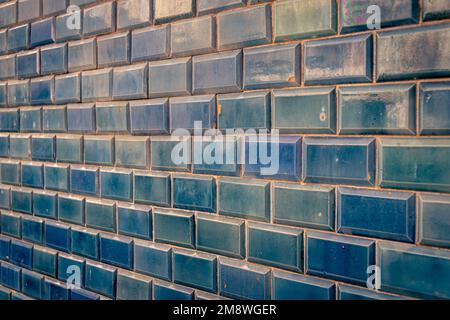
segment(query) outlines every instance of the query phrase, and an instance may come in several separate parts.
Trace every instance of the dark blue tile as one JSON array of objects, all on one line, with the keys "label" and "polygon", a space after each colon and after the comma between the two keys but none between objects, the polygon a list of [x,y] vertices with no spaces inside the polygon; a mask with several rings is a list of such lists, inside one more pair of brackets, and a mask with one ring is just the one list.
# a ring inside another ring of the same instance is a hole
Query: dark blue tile
[{"label": "dark blue tile", "polygon": [[0,110],[0,131],[17,132],[19,131],[19,109],[11,109],[7,110]]},{"label": "dark blue tile", "polygon": [[10,145],[9,134],[7,133],[5,134],[0,134],[0,157],[9,157],[9,149]]},{"label": "dark blue tile", "polygon": [[195,238],[195,221],[193,213],[172,211],[154,211],[154,235],[155,241],[179,245],[194,248]]},{"label": "dark blue tile", "polygon": [[5,287],[11,288],[17,291],[20,291],[21,287],[21,268],[18,267],[14,265],[4,262],[2,262],[0,268],[1,277],[1,281],[2,285],[7,286]]},{"label": "dark blue tile", "polygon": [[69,300],[69,290],[67,287],[66,283],[64,283],[56,281],[46,278],[44,281],[44,299],[47,300]]},{"label": "dark blue tile", "polygon": [[338,220],[338,232],[348,234],[379,238],[398,241],[410,242],[414,242],[415,234],[415,221],[416,199],[413,193],[364,190],[345,188],[340,188],[337,196],[338,206],[337,210]]},{"label": "dark blue tile", "polygon": [[94,293],[80,288],[73,288],[75,289],[71,289],[70,296],[70,300],[86,301],[95,300],[100,300],[100,295]]},{"label": "dark blue tile", "polygon": [[57,219],[57,195],[55,192],[45,191],[33,191],[33,211],[34,215],[47,218]]},{"label": "dark blue tile", "polygon": [[46,221],[45,226],[45,242],[47,246],[56,249],[66,252],[70,252],[71,246],[71,240],[70,233],[71,235],[71,230],[70,226],[64,224],[48,221]]},{"label": "dark blue tile", "polygon": [[11,253],[10,262],[13,263],[18,266],[26,268],[31,270],[33,265],[33,245],[25,243],[26,242],[20,242],[12,239],[11,244]]},{"label": "dark blue tile", "polygon": [[380,268],[381,280],[381,290],[385,291],[414,296],[419,298],[432,299],[449,299],[450,295],[450,279],[449,275],[450,267],[450,252],[443,250],[423,248],[411,245],[406,245],[386,242],[379,245],[377,252],[377,263]]},{"label": "dark blue tile", "polygon": [[277,179],[298,181],[301,177],[301,157],[302,151],[301,138],[297,137],[289,137],[283,136],[275,138],[266,136],[246,136],[245,140],[243,153],[245,158],[244,169],[244,176],[248,176],[269,179]]},{"label": "dark blue tile", "polygon": [[[9,238],[0,235],[0,260],[9,260],[10,254],[10,245],[11,241]],[[1,220],[1,215],[0,218]]]},{"label": "dark blue tile", "polygon": [[370,138],[331,138],[305,137],[304,155],[305,159],[303,175],[306,182],[340,184],[348,184],[362,186],[373,186],[375,179],[375,140]]},{"label": "dark blue tile", "polygon": [[258,266],[250,265],[244,262],[224,258],[219,260],[219,278],[220,282],[219,287],[219,294],[225,296],[235,299],[262,300],[270,300],[270,284],[271,272],[269,268]]},{"label": "dark blue tile", "polygon": [[11,188],[8,186],[4,185],[0,185],[0,209],[10,209],[11,203]]},{"label": "dark blue tile", "polygon": [[24,186],[38,188],[44,188],[44,182],[43,167],[42,163],[31,162],[27,163],[22,163],[21,169],[22,177],[22,185]]},{"label": "dark blue tile", "polygon": [[71,167],[71,189],[73,193],[93,195],[98,195],[98,169],[91,168],[75,167]]},{"label": "dark blue tile", "polygon": [[186,209],[197,210],[209,212],[216,212],[216,179],[212,177],[207,177],[177,176],[173,176],[173,206],[177,208]]},{"label": "dark blue tile", "polygon": [[127,204],[122,204],[118,206],[118,233],[124,235],[151,240],[153,232],[152,229],[152,209],[149,207],[129,205]]},{"label": "dark blue tile", "polygon": [[120,267],[131,270],[133,269],[133,240],[129,238],[120,237],[106,234],[100,234],[100,261]]},{"label": "dark blue tile", "polygon": [[174,282],[212,292],[217,292],[217,260],[216,256],[181,250],[173,250],[173,274]]},{"label": "dark blue tile", "polygon": [[96,292],[114,299],[116,292],[116,279],[117,273],[116,269],[111,267],[94,263],[95,262],[86,261],[86,266],[85,283],[86,289]]},{"label": "dark blue tile", "polygon": [[335,300],[335,286],[334,282],[317,278],[309,277],[292,273],[288,273],[274,270],[272,280],[272,299],[277,300]]},{"label": "dark blue tile", "polygon": [[29,51],[22,53],[18,54],[16,62],[17,66],[17,75],[21,78],[34,77],[39,75],[40,71],[40,61],[39,50]]},{"label": "dark blue tile", "polygon": [[22,272],[21,277],[22,275],[21,284],[21,291],[26,295],[33,298],[37,299],[41,299],[42,297],[43,290],[44,276],[39,274],[39,273],[34,272],[23,269]]},{"label": "dark blue tile", "polygon": [[32,105],[36,105],[53,104],[54,98],[54,76],[46,76],[48,77],[43,77],[31,80],[30,85],[30,99]]},{"label": "dark blue tile", "polygon": [[[74,256],[68,255],[63,253],[59,253],[58,256],[58,269],[57,267],[58,273],[57,278],[62,281],[74,285],[79,284],[77,285],[84,286],[85,263],[84,259]],[[76,274],[80,275],[78,284],[76,281],[69,281],[69,277],[73,279],[75,277],[70,277]]]},{"label": "dark blue tile", "polygon": [[26,49],[29,47],[29,24],[26,24],[18,26],[8,29],[7,40],[8,45],[8,49],[10,52],[14,51],[18,51]]},{"label": "dark blue tile", "polygon": [[402,296],[399,296],[378,292],[374,290],[341,284],[338,284],[338,295],[337,299],[340,300],[403,300]]},{"label": "dark blue tile", "polygon": [[54,42],[54,32],[55,20],[54,16],[49,18],[45,19],[31,23],[30,46],[33,47],[42,45]]},{"label": "dark blue tile", "polygon": [[375,264],[375,242],[371,240],[314,232],[307,232],[305,260],[306,273],[309,274],[347,282],[365,285],[368,277],[367,273],[368,267]]},{"label": "dark blue tile", "polygon": [[162,279],[171,280],[172,276],[172,248],[169,246],[147,242],[136,241],[134,247],[134,260],[135,270],[139,272]]}]

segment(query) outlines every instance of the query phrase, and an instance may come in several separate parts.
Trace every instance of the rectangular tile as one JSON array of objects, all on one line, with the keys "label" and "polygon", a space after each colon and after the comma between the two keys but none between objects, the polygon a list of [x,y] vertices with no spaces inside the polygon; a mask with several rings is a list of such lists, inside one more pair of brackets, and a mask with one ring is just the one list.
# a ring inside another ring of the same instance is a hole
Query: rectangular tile
[{"label": "rectangular tile", "polygon": [[237,91],[240,91],[242,86],[242,54],[241,50],[229,51],[231,52],[218,53],[199,56],[195,56],[192,61],[193,65],[193,94],[219,93],[225,93]]},{"label": "rectangular tile", "polygon": [[234,219],[212,215],[198,214],[196,221],[196,246],[199,250],[211,252],[238,258],[242,258],[245,257],[245,225],[244,220]]},{"label": "rectangular tile", "polygon": [[[175,171],[190,171],[191,159],[191,137],[183,137],[177,138],[173,136],[172,137],[152,138],[151,141],[151,166],[152,170]],[[176,158],[172,157],[177,154]]]},{"label": "rectangular tile", "polygon": [[170,207],[171,201],[171,183],[170,174],[156,173],[149,173],[145,171],[135,171],[133,175],[134,179],[134,199],[136,203],[141,203],[145,204],[161,206],[166,207]]},{"label": "rectangular tile", "polygon": [[331,281],[318,278],[309,277],[297,274],[278,271],[274,271],[272,279],[272,299],[277,300],[335,300],[335,284]]},{"label": "rectangular tile", "polygon": [[32,200],[33,207],[33,212],[35,216],[45,217],[46,218],[57,219],[57,193],[50,191],[41,191],[33,190],[33,202]]},{"label": "rectangular tile", "polygon": [[96,114],[96,126],[98,132],[128,132],[129,128],[129,110],[128,103],[97,103],[95,108]]},{"label": "rectangular tile", "polygon": [[101,195],[103,198],[107,198],[111,199],[131,201],[133,197],[133,174],[131,170],[115,170],[101,169],[100,171],[101,191]]},{"label": "rectangular tile", "polygon": [[141,273],[162,279],[171,280],[172,276],[172,248],[166,245],[156,244],[149,242],[135,241],[134,252],[134,260],[135,270]]},{"label": "rectangular tile", "polygon": [[33,192],[31,189],[19,188],[12,188],[11,191],[11,208],[14,212],[15,211],[28,214],[32,214],[33,210]]},{"label": "rectangular tile", "polygon": [[422,194],[417,198],[419,199],[418,206],[418,239],[420,244],[429,245],[440,247],[450,248],[450,221],[448,211],[450,208],[450,197],[446,195],[440,195]]},{"label": "rectangular tile", "polygon": [[30,38],[30,47],[33,47],[47,44],[55,42],[54,32],[55,24],[55,17],[50,17],[45,19],[44,19],[31,23]]},{"label": "rectangular tile", "polygon": [[306,137],[304,146],[305,157],[303,177],[306,182],[338,184],[346,184],[362,186],[370,186],[374,185],[375,177],[375,143],[374,139],[368,138],[334,138]]},{"label": "rectangular tile", "polygon": [[110,232],[116,232],[116,207],[115,202],[107,200],[93,201],[95,200],[86,200],[85,205],[85,212],[86,226]]},{"label": "rectangular tile", "polygon": [[131,37],[129,32],[124,32],[122,33],[117,33],[100,37],[97,38],[97,50],[98,68],[109,66],[113,66],[118,65],[125,64],[129,63],[130,59],[130,41]]},{"label": "rectangular tile", "polygon": [[304,47],[304,80],[306,85],[319,85],[346,83],[359,83],[370,82],[372,79],[372,39],[371,35],[359,35],[355,36],[305,42]]},{"label": "rectangular tile", "polygon": [[117,2],[117,30],[128,29],[132,29],[145,26],[151,24],[152,16],[152,0],[122,0]]},{"label": "rectangular tile", "polygon": [[379,185],[383,187],[419,190],[448,192],[450,189],[450,168],[448,160],[450,149],[450,140],[446,139],[416,139],[381,139],[378,152],[379,164],[378,172],[379,176]]},{"label": "rectangular tile", "polygon": [[314,1],[308,0],[297,0],[293,1],[283,1],[274,5],[274,36],[276,41],[294,40],[324,36],[336,34],[337,30],[337,8],[335,1],[325,0]]},{"label": "rectangular tile", "polygon": [[425,135],[445,135],[450,134],[450,114],[445,106],[450,102],[450,82],[439,82],[437,83],[422,83],[420,86],[419,96],[420,94],[419,120],[420,118],[419,126],[420,134]]},{"label": "rectangular tile", "polygon": [[173,205],[175,208],[195,210],[210,212],[216,212],[216,179],[213,177],[198,177],[175,175],[173,177]]},{"label": "rectangular tile", "polygon": [[270,217],[270,183],[251,180],[236,179],[228,178],[222,178],[219,182],[219,191],[218,195],[219,199],[219,213],[222,215],[226,215],[263,221],[269,221]]},{"label": "rectangular tile", "polygon": [[334,87],[327,87],[323,88],[292,89],[284,90],[274,90],[272,96],[272,110],[271,114],[272,128],[277,129],[282,133],[335,133],[336,127],[336,93]]},{"label": "rectangular tile", "polygon": [[68,43],[68,71],[70,72],[87,70],[91,69],[95,69],[97,66],[97,44],[96,39],[85,39],[87,40],[82,40]]},{"label": "rectangular tile", "polygon": [[92,136],[84,135],[84,159],[86,164],[94,164],[107,165],[111,166],[114,165],[115,159],[115,149],[114,136]]},{"label": "rectangular tile", "polygon": [[207,17],[199,17],[191,20],[175,22],[171,24],[171,50],[173,56],[186,56],[210,53],[216,50],[216,17],[205,16]]},{"label": "rectangular tile", "polygon": [[115,137],[115,157],[116,165],[126,167],[143,168],[147,168],[149,164],[150,152],[150,142],[148,137]]},{"label": "rectangular tile", "polygon": [[133,269],[133,241],[132,239],[115,236],[106,234],[100,234],[100,261],[120,267],[127,269]]},{"label": "rectangular tile", "polygon": [[258,6],[237,10],[229,11],[218,14],[218,43],[220,50],[224,50],[233,49],[264,44],[271,42],[272,36],[272,8],[268,5]]},{"label": "rectangular tile", "polygon": [[153,231],[152,227],[153,221],[152,209],[149,207],[137,205],[125,204],[119,204],[117,210],[118,218],[118,233],[124,235],[150,240],[152,239]]},{"label": "rectangular tile", "polygon": [[58,135],[56,138],[56,158],[58,161],[76,163],[80,163],[84,160],[83,149],[83,141],[82,136],[71,135]]},{"label": "rectangular tile", "polygon": [[147,98],[148,94],[148,68],[147,64],[139,64],[128,67],[122,67],[114,68],[113,73],[113,85],[112,92],[114,100],[118,100],[137,99]]},{"label": "rectangular tile", "polygon": [[154,17],[156,22],[160,23],[192,16],[195,14],[195,1],[191,0],[154,0]]},{"label": "rectangular tile", "polygon": [[59,104],[66,103],[74,103],[81,102],[81,73],[73,73],[71,74],[63,75],[55,77],[55,103]]},{"label": "rectangular tile", "polygon": [[95,120],[95,111],[94,104],[69,104],[67,107],[67,112],[68,132],[79,132],[81,133],[94,132],[96,127]]},{"label": "rectangular tile", "polygon": [[19,118],[20,126],[20,131],[23,132],[41,132],[42,130],[42,109],[40,108],[32,107],[28,107],[26,108],[21,108],[20,111],[20,120]]},{"label": "rectangular tile", "polygon": [[169,99],[155,99],[153,100],[130,101],[129,105],[130,111],[130,129],[132,134],[165,134],[169,133]]},{"label": "rectangular tile", "polygon": [[224,296],[236,299],[263,300],[270,300],[270,282],[271,272],[269,268],[252,265],[240,261],[227,259],[224,258],[219,260],[219,293]]},{"label": "rectangular tile", "polygon": [[92,195],[97,195],[99,191],[98,172],[98,168],[71,166],[71,175],[70,179],[71,183],[71,191],[74,193]]},{"label": "rectangular tile", "polygon": [[299,272],[303,271],[303,230],[298,229],[274,226],[266,224],[249,223],[247,228],[248,236],[248,260],[257,263],[268,265]]},{"label": "rectangular tile", "polygon": [[422,13],[423,19],[427,21],[429,20],[444,19],[449,17],[450,15],[450,9],[446,0],[426,0],[423,2],[422,9]]},{"label": "rectangular tile", "polygon": [[131,61],[133,62],[168,58],[170,54],[170,28],[168,24],[163,26],[149,27],[132,31],[131,42]]},{"label": "rectangular tile", "polygon": [[22,162],[21,164],[22,184],[24,186],[38,188],[44,188],[44,182],[43,165],[42,163],[30,162]]},{"label": "rectangular tile", "polygon": [[381,278],[381,289],[387,291],[401,294],[405,294],[427,299],[448,299],[450,295],[449,276],[450,255],[447,251],[434,249],[431,249],[385,242],[380,244],[378,248],[377,259],[380,268]]},{"label": "rectangular tile", "polygon": [[85,285],[86,289],[96,292],[111,298],[114,298],[116,293],[116,283],[117,269],[109,266],[99,264],[94,262],[86,261],[86,274]]},{"label": "rectangular tile", "polygon": [[71,223],[80,225],[84,225],[85,201],[83,197],[76,196],[72,195],[68,195],[58,194],[58,216],[59,220]]},{"label": "rectangular tile", "polygon": [[117,300],[152,300],[152,279],[148,277],[142,276],[135,273],[123,271],[119,270],[117,276]]},{"label": "rectangular tile", "polygon": [[384,85],[361,87],[347,87],[339,89],[339,99],[340,115],[339,122],[340,126],[339,131],[340,134],[414,134],[416,125],[416,90],[414,85],[408,84],[400,84],[396,85]]},{"label": "rectangular tile", "polygon": [[340,188],[337,197],[338,205],[337,210],[338,232],[348,234],[379,238],[397,241],[414,242],[415,234],[415,229],[416,199],[413,193],[400,192],[374,191],[368,190],[344,188]]},{"label": "rectangular tile", "polygon": [[190,95],[192,86],[192,63],[191,58],[181,58],[177,59],[173,59],[153,62],[149,62],[149,76],[148,80],[149,88],[149,97],[153,98],[177,96]]},{"label": "rectangular tile", "polygon": [[71,252],[75,254],[97,260],[99,257],[99,234],[96,230],[91,230],[78,227],[72,227],[71,232]]},{"label": "rectangular tile", "polygon": [[112,96],[112,83],[113,75],[112,70],[110,67],[109,69],[105,69],[90,71],[85,71],[82,73],[81,84],[81,90],[82,94],[81,97],[83,102],[86,102],[98,100],[110,100]]},{"label": "rectangular tile", "polygon": [[200,130],[210,129],[214,127],[216,119],[216,104],[214,95],[200,95],[202,96],[184,97],[174,98],[170,99],[169,115],[170,119],[170,127],[172,132],[178,129],[179,135],[187,135],[186,132],[190,132],[197,128]]},{"label": "rectangular tile", "polygon": [[178,249],[173,251],[173,274],[174,282],[211,292],[217,292],[217,259],[215,256]]},{"label": "rectangular tile", "polygon": [[67,114],[65,106],[58,106],[56,107],[44,107],[42,110],[42,123],[44,132],[67,132]]},{"label": "rectangular tile", "polygon": [[364,285],[367,279],[367,268],[375,264],[375,242],[371,240],[356,238],[316,232],[311,231],[307,233],[306,242],[305,265],[307,274]]},{"label": "rectangular tile", "polygon": [[116,2],[108,2],[106,3],[102,3],[88,8],[83,11],[83,35],[86,36],[99,34],[111,32],[115,30],[116,18]]},{"label": "rectangular tile", "polygon": [[195,233],[194,231],[195,227],[194,214],[189,212],[154,210],[154,235],[155,241],[178,245],[193,248],[195,241]]},{"label": "rectangular tile", "polygon": [[[450,24],[443,24],[383,32],[377,34],[377,68],[376,75],[377,81],[398,80],[446,76],[450,75],[450,52],[441,46],[440,44],[448,40],[450,32]],[[417,47],[423,48],[420,51],[416,50]]]},{"label": "rectangular tile", "polygon": [[20,53],[16,55],[17,74],[19,78],[23,78],[39,76],[40,72],[40,57],[39,50],[34,50],[32,51],[25,51]]}]

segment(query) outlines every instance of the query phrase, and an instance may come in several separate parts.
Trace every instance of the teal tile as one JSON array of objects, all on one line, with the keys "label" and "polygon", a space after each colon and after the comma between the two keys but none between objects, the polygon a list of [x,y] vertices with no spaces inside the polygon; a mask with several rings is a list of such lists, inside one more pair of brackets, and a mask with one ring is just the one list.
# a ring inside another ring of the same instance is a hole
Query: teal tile
[{"label": "teal tile", "polygon": [[294,0],[292,1],[283,1],[275,3],[274,8],[274,33],[275,41],[280,41],[302,39],[331,35],[337,33],[337,6],[335,1],[331,0],[306,1],[300,0]]},{"label": "teal tile", "polygon": [[249,129],[262,130],[270,128],[270,93],[266,92],[257,92],[255,93],[243,93],[218,95],[217,100],[218,109],[217,116],[217,121],[218,129],[222,130],[231,129]]},{"label": "teal tile", "polygon": [[150,173],[142,171],[135,171],[133,177],[134,175],[134,199],[136,203],[140,203],[147,204],[169,207],[171,203],[171,183],[170,174],[164,174]]},{"label": "teal tile", "polygon": [[85,162],[88,164],[113,165],[115,160],[115,149],[114,136],[84,136],[84,154]]},{"label": "teal tile", "polygon": [[272,97],[272,128],[277,129],[282,133],[335,133],[336,129],[336,96],[335,89],[330,87],[322,88],[293,89],[285,90],[274,90]]},{"label": "teal tile", "polygon": [[131,201],[133,197],[133,174],[131,170],[117,170],[100,170],[101,190],[101,197],[106,198],[120,200],[126,200]]},{"label": "teal tile", "polygon": [[21,217],[19,214],[15,213],[2,211],[0,217],[0,222],[2,233],[2,234],[10,236],[17,238],[21,238]]},{"label": "teal tile", "polygon": [[337,299],[340,300],[402,300],[406,299],[411,300],[411,298],[404,298],[400,296],[385,293],[374,290],[353,286],[342,284],[338,284],[337,291],[338,296]]},{"label": "teal tile", "polygon": [[407,189],[430,191],[435,191],[450,192],[450,163],[448,160],[450,156],[450,139],[428,139],[424,138],[420,139],[381,139],[378,152],[379,162],[378,175],[379,173],[379,185],[386,188]]},{"label": "teal tile", "polygon": [[22,239],[28,241],[35,243],[43,243],[44,235],[44,220],[39,218],[33,217],[23,216],[21,220],[22,234]]},{"label": "teal tile", "polygon": [[377,263],[380,268],[381,278],[381,290],[396,293],[409,295],[420,298],[431,299],[449,299],[450,295],[450,253],[444,250],[432,249],[386,242],[379,245],[377,253]]},{"label": "teal tile", "polygon": [[117,217],[118,225],[118,233],[124,235],[140,238],[144,239],[151,240],[153,236],[153,219],[152,208],[145,206],[136,205],[128,204],[119,204],[117,209],[118,219]]},{"label": "teal tile", "polygon": [[149,138],[145,137],[116,137],[115,141],[116,165],[125,167],[142,168],[147,168],[149,164],[150,152],[149,145]]},{"label": "teal tile", "polygon": [[33,191],[33,211],[34,215],[47,218],[53,219],[57,219],[57,193],[49,191]]},{"label": "teal tile", "polygon": [[114,232],[116,231],[116,206],[114,202],[106,200],[99,201],[87,200],[85,203],[85,217],[87,226],[107,231]]},{"label": "teal tile", "polygon": [[17,188],[12,188],[11,191],[11,209],[15,211],[30,214],[32,214],[33,210],[33,191],[29,189],[20,188],[16,189]]},{"label": "teal tile", "polygon": [[248,260],[256,263],[265,264],[285,269],[301,272],[303,269],[303,230],[262,224],[251,223],[248,226]]},{"label": "teal tile", "polygon": [[58,135],[56,138],[56,161],[75,163],[79,163],[83,162],[84,157],[83,150],[83,137],[74,135],[73,136],[65,135]]},{"label": "teal tile", "polygon": [[54,164],[56,165],[49,164],[45,164],[44,169],[44,173],[45,185],[46,189],[69,192],[69,165],[64,165]]},{"label": "teal tile", "polygon": [[440,247],[450,248],[450,216],[448,213],[450,209],[450,197],[447,195],[442,195],[422,194],[419,196],[418,217],[418,239],[420,244],[435,246]]},{"label": "teal tile", "polygon": [[270,183],[252,180],[248,180],[227,178],[224,178],[219,180],[219,213],[222,215],[226,215],[264,221],[269,221],[270,217]]},{"label": "teal tile", "polygon": [[195,245],[195,227],[194,214],[189,212],[173,211],[168,211],[154,210],[154,235],[155,241],[178,245],[193,248]]},{"label": "teal tile", "polygon": [[66,106],[58,107],[44,107],[42,111],[42,123],[44,132],[67,132],[67,127]]},{"label": "teal tile", "polygon": [[70,236],[71,240],[71,252],[77,255],[79,255],[93,259],[99,259],[99,234],[97,231],[78,227],[72,227]]},{"label": "teal tile", "polygon": [[47,275],[51,277],[56,277],[57,269],[57,259],[58,255],[57,251],[51,249],[35,246],[33,248],[33,270],[40,273]]},{"label": "teal tile", "polygon": [[0,162],[1,175],[2,183],[7,184],[20,185],[21,183],[21,166],[19,161],[4,160]]},{"label": "teal tile", "polygon": [[96,123],[98,132],[111,132],[124,133],[128,132],[129,124],[129,116],[128,103],[97,103],[95,108],[96,112]]},{"label": "teal tile", "polygon": [[178,175],[173,177],[173,205],[175,208],[195,210],[210,212],[216,212],[216,179],[213,177],[204,177],[182,176]]},{"label": "teal tile", "polygon": [[[190,171],[191,157],[191,137],[170,138],[166,138],[151,138],[151,166],[152,170],[182,171]],[[178,157],[173,160],[172,153]]]},{"label": "teal tile", "polygon": [[446,107],[450,102],[450,82],[439,82],[437,83],[422,83],[420,86],[420,98],[419,119],[420,121],[419,126],[420,134],[425,135],[445,135],[450,134],[450,111]]},{"label": "teal tile", "polygon": [[31,154],[31,136],[29,135],[11,135],[10,138],[10,154],[11,158],[16,158],[25,159],[30,158]]},{"label": "teal tile", "polygon": [[334,188],[330,187],[312,186],[302,186],[294,184],[280,183],[275,183],[272,190],[273,200],[273,206],[274,222],[288,225],[299,226],[310,228],[334,231],[335,193]]},{"label": "teal tile", "polygon": [[339,97],[340,115],[339,122],[340,126],[339,131],[340,134],[415,134],[416,120],[416,90],[414,84],[400,84],[398,85],[383,85],[360,87],[345,87],[339,89]]},{"label": "teal tile", "polygon": [[[11,188],[8,186],[4,185],[0,185],[0,209],[10,209],[11,195]],[[1,167],[1,163],[0,165]]]},{"label": "teal tile", "polygon": [[152,280],[151,278],[134,273],[119,270],[117,274],[117,293],[116,300],[152,300]]},{"label": "teal tile", "polygon": [[309,277],[297,274],[278,271],[274,271],[272,279],[272,299],[277,300],[334,300],[336,288],[334,282],[318,278]]},{"label": "teal tile", "polygon": [[60,220],[63,221],[80,225],[84,225],[85,217],[85,202],[83,197],[76,196],[72,195],[67,195],[59,194],[58,199],[58,215]]},{"label": "teal tile", "polygon": [[196,222],[196,247],[200,250],[207,251],[237,258],[244,258],[246,254],[245,249],[245,222],[242,220],[203,214],[198,214]]}]

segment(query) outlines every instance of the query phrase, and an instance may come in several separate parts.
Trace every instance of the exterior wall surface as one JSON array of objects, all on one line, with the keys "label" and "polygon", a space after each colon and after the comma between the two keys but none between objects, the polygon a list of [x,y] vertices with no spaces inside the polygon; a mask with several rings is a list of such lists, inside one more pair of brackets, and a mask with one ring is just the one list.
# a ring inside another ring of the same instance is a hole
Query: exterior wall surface
[{"label": "exterior wall surface", "polygon": [[[201,0],[0,0],[0,299],[409,299],[450,299],[450,0]],[[254,141],[248,131],[239,131],[224,143],[216,138],[206,142],[194,136],[196,124],[223,133],[230,129],[274,130],[266,140]],[[218,144],[232,163],[176,162],[171,151],[183,145],[187,160],[200,158]],[[277,172],[263,174],[267,164],[261,159],[255,162],[242,150],[260,149],[270,140],[270,153],[276,156]],[[380,278],[378,290],[371,289],[373,269]],[[370,23],[379,10],[379,28],[372,29]],[[76,5],[81,11],[67,13],[68,5]],[[80,287],[67,287],[77,275]],[[185,133],[175,139],[171,134],[181,130]]]}]

